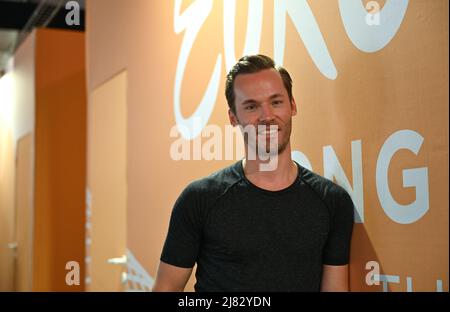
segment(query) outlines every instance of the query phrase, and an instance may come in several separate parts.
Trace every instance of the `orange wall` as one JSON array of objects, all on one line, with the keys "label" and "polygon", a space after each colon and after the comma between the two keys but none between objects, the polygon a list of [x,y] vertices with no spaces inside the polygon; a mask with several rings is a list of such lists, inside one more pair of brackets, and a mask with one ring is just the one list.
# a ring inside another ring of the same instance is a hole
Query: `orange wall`
[{"label": "orange wall", "polygon": [[3,76],[0,80],[0,112],[0,291],[12,291],[14,286],[13,281],[14,277],[12,268],[14,264],[13,259],[13,251],[8,248],[8,244],[14,242],[14,178],[15,158],[12,126],[9,119],[12,116],[7,116],[6,110],[12,108],[13,103],[9,101],[8,96],[1,93],[7,93],[12,91],[4,89],[11,86],[7,83],[12,80],[12,76],[10,72],[7,76]]},{"label": "orange wall", "polygon": [[[35,36],[33,31],[16,49],[13,60],[13,67],[8,74],[10,84],[1,96],[1,101],[11,101],[11,119],[0,126],[2,132],[1,145],[1,161],[4,169],[0,174],[1,178],[0,189],[1,196],[0,239],[0,289],[6,291],[22,290],[27,291],[31,290],[31,271],[32,261],[31,257],[19,260],[20,264],[14,261],[14,252],[6,247],[8,243],[17,242],[19,236],[16,229],[16,221],[22,222],[23,226],[29,225],[28,220],[18,220],[15,205],[16,198],[15,186],[17,178],[16,173],[17,141],[25,135],[33,135],[35,119]],[[26,249],[23,253],[28,255],[32,253],[26,245],[17,247]],[[15,266],[24,268],[20,275],[15,270]],[[21,190],[27,194],[31,194],[31,189]],[[27,237],[26,242],[31,244],[32,237]],[[28,233],[20,233],[25,235],[32,232],[32,229],[28,229]],[[7,78],[2,76],[2,80]]]},{"label": "orange wall", "polygon": [[86,99],[84,33],[45,29],[37,29],[36,34],[35,60],[36,64],[36,118],[35,141],[35,221],[33,291],[84,291],[84,279],[80,278],[81,286],[67,286],[65,282],[66,271],[65,266],[68,261],[77,261],[81,266],[81,278],[84,274],[84,252],[85,208],[84,203],[86,160]]}]

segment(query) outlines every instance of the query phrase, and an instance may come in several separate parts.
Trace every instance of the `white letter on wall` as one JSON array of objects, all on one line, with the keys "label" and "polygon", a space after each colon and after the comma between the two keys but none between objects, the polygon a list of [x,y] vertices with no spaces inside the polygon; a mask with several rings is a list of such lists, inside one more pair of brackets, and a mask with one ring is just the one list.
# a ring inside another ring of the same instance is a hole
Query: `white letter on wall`
[{"label": "white letter on wall", "polygon": [[[206,124],[207,124],[213,110],[217,96],[219,86],[221,69],[221,54],[218,55],[211,79],[201,102],[193,115],[186,119],[182,116],[180,108],[180,101],[181,87],[185,69],[192,46],[201,27],[210,13],[212,8],[213,0],[197,0],[188,7],[183,14],[180,15],[182,0],[176,0],[174,14],[174,29],[177,34],[185,30],[177,65],[175,77],[174,100],[174,110],[176,122],[180,132],[183,138],[190,140],[198,136]],[[194,127],[196,121],[200,121],[200,124]]]},{"label": "white letter on wall", "polygon": [[377,13],[379,17],[379,25],[375,27],[366,21],[368,12],[364,6],[363,1],[359,0],[339,0],[339,7],[342,20],[347,34],[354,45],[362,51],[369,53],[378,51],[384,48],[393,38],[397,32],[404,18],[408,4],[408,0],[387,0],[383,8]]},{"label": "white letter on wall", "polygon": [[388,172],[389,168],[389,164],[394,154],[401,149],[408,149],[417,155],[424,140],[422,136],[416,132],[411,130],[401,130],[394,133],[387,139],[383,145],[378,158],[376,168],[376,184],[378,197],[382,207],[387,215],[394,221],[401,224],[409,224],[417,221],[429,210],[428,172],[426,167],[411,169],[407,169],[403,170],[403,187],[415,187],[416,191],[416,200],[408,205],[403,205],[396,202],[393,197],[389,189]]},{"label": "white letter on wall", "polygon": [[[250,0],[248,6],[248,11],[247,30],[243,56],[244,55],[255,54],[259,53],[263,19],[263,0]],[[225,56],[227,71],[228,72],[236,62],[235,51],[235,26],[236,0],[224,0],[224,44]]]},{"label": "white letter on wall", "polygon": [[299,151],[294,150],[294,151],[291,152],[291,156],[293,160],[297,162],[298,164],[311,171],[313,171],[312,166],[309,160],[305,154]]},{"label": "white letter on wall", "polygon": [[325,42],[315,18],[306,0],[278,0],[274,2],[274,59],[276,64],[281,66],[283,65],[286,36],[286,15],[288,14],[291,18],[297,31],[316,66],[325,77],[334,80],[337,76],[337,70],[332,60]]},{"label": "white letter on wall", "polygon": [[324,177],[325,177],[333,181],[333,177],[335,178],[337,183],[345,189],[350,194],[355,206],[355,223],[364,223],[364,208],[363,185],[362,160],[361,150],[361,140],[357,140],[351,142],[352,162],[353,188],[347,178],[343,169],[332,147],[328,146],[323,147]]}]

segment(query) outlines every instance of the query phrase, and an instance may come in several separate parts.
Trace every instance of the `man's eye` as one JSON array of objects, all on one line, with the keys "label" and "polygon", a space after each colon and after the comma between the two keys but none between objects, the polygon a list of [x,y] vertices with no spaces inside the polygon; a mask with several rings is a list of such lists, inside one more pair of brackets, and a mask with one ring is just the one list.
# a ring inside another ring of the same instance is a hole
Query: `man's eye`
[{"label": "man's eye", "polygon": [[273,105],[278,105],[282,104],[282,101],[280,100],[276,101],[275,102],[274,100]]},{"label": "man's eye", "polygon": [[249,105],[244,108],[247,110],[253,110],[255,107],[255,105]]}]

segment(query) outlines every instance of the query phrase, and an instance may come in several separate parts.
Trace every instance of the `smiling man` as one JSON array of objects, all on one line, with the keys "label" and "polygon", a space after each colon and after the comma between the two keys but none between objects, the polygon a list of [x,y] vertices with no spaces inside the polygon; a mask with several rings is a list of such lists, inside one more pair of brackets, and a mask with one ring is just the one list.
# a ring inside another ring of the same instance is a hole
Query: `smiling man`
[{"label": "smiling man", "polygon": [[[197,263],[195,291],[345,291],[349,289],[348,270],[350,246],[353,224],[353,203],[347,192],[336,184],[304,168],[292,160],[290,141],[292,118],[297,112],[297,106],[292,94],[292,81],[288,72],[283,68],[276,66],[271,58],[263,55],[253,55],[242,57],[227,75],[225,91],[229,109],[230,124],[244,128],[245,158],[224,169],[189,184],[179,197],[174,205],[153,291],[183,291],[194,267]],[[267,170],[261,170],[262,166],[271,160],[264,156],[276,156],[276,165]]]}]

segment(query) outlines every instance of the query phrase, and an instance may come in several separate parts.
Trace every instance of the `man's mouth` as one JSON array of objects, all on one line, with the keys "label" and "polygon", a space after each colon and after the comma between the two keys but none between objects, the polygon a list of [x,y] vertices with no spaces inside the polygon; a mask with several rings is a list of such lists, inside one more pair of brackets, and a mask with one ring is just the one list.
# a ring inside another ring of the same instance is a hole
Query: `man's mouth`
[{"label": "man's mouth", "polygon": [[273,129],[268,129],[260,131],[258,134],[263,135],[274,135],[278,133],[279,129],[277,128]]}]

